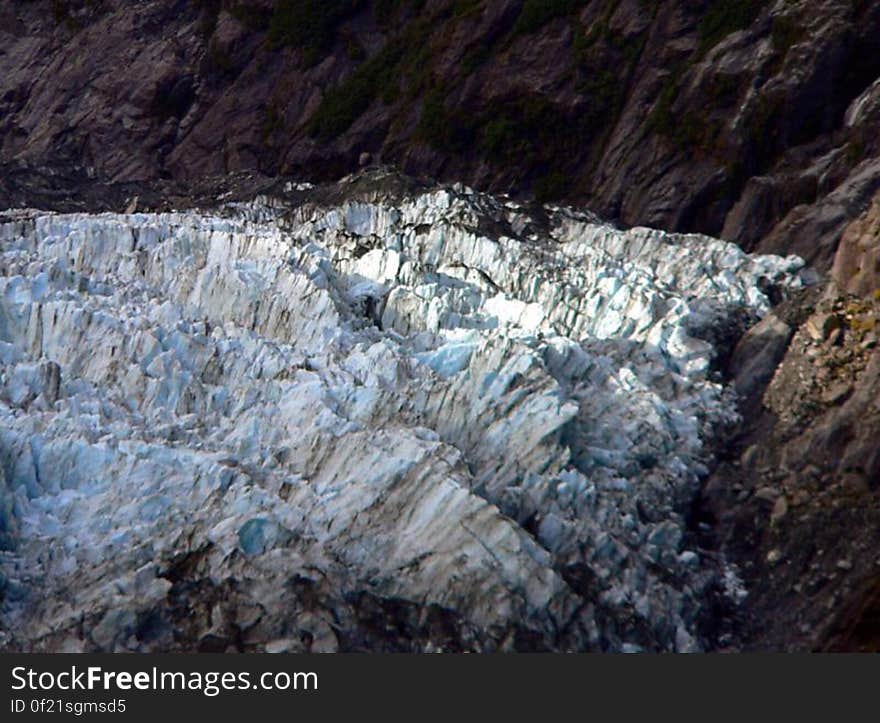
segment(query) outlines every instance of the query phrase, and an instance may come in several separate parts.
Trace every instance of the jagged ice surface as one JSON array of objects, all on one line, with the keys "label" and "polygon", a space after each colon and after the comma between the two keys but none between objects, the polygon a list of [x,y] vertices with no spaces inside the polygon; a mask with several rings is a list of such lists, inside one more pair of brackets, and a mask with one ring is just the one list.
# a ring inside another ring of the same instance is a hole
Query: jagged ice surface
[{"label": "jagged ice surface", "polygon": [[0,542],[4,548],[2,633],[10,647],[56,650],[606,649],[699,650],[699,611],[709,588],[732,575],[721,563],[688,548],[683,515],[710,461],[707,441],[735,415],[733,399],[711,376],[711,331],[744,311],[757,316],[769,308],[765,290],[806,284],[800,259],[747,255],[729,243],[644,229],[619,231],[572,210],[548,208],[542,221],[517,205],[455,187],[412,196],[287,209],[267,201],[228,207],[212,216],[193,212],[156,215],[59,215],[15,211],[0,228],[0,471]]}]

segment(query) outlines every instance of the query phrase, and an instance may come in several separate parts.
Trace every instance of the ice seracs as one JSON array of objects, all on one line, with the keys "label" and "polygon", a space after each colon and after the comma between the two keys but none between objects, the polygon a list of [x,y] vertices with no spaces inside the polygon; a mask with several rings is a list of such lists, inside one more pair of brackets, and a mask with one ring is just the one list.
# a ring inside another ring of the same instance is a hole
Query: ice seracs
[{"label": "ice seracs", "polygon": [[528,649],[699,650],[698,617],[708,590],[730,586],[731,571],[690,546],[683,515],[711,461],[706,443],[736,414],[732,396],[712,377],[712,329],[743,313],[758,318],[768,307],[767,289],[792,289],[809,281],[799,259],[749,255],[722,241],[641,229],[619,231],[575,210],[548,207],[535,216],[517,204],[453,187],[408,196],[380,195],[335,205],[260,203],[231,205],[212,213],[58,215],[27,211],[9,213],[0,228],[0,415],[0,540],[3,546],[3,632],[10,647],[59,650],[273,649]]}]

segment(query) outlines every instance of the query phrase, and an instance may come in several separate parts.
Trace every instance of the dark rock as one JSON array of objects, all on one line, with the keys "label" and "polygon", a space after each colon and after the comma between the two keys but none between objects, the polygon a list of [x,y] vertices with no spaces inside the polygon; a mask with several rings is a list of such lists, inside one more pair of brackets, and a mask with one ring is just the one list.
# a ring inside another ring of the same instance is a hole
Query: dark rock
[{"label": "dark rock", "polygon": [[849,396],[852,390],[852,385],[847,382],[837,382],[823,392],[821,398],[824,403],[831,405],[837,404]]},{"label": "dark rock", "polygon": [[760,322],[747,332],[737,345],[728,367],[728,373],[733,377],[733,385],[741,399],[746,400],[759,396],[759,392],[768,384],[784,354],[792,337],[794,330],[771,312]]},{"label": "dark rock", "polygon": [[[875,560],[880,546],[880,451],[880,357],[875,348],[861,350],[860,336],[848,330],[861,316],[847,311],[871,308],[872,301],[837,296],[834,291],[816,304],[816,312],[806,318],[787,315],[798,328],[760,401],[752,401],[738,433],[739,468],[721,464],[707,482],[703,497],[710,516],[718,522],[712,533],[729,559],[738,563],[748,590],[748,611],[739,632],[741,648],[767,650],[877,650],[880,642],[865,626],[877,603],[867,600],[876,571],[862,560]],[[784,494],[776,494],[776,488],[761,488],[751,499],[741,500],[717,494],[737,482],[766,479],[768,472],[790,470],[783,484]],[[844,587],[827,575],[845,573],[853,587]],[[841,332],[847,326],[836,346],[819,342]]]},{"label": "dark rock", "polygon": [[880,193],[874,199],[868,211],[850,224],[843,234],[833,265],[832,277],[841,289],[857,295],[869,295],[880,290]]},{"label": "dark rock", "polygon": [[828,313],[818,313],[806,321],[805,328],[810,337],[815,341],[819,342],[827,340],[832,334],[844,326],[844,321],[842,317],[836,314]]},{"label": "dark rock", "polygon": [[[241,4],[77,0],[61,4],[12,0],[0,12],[0,164],[24,163],[28,168],[87,169],[88,183],[67,184],[58,203],[74,198],[94,205],[93,184],[175,180],[190,184],[207,176],[242,171],[291,175],[307,180],[338,178],[368,163],[393,163],[411,175],[467,182],[483,189],[586,203],[623,223],[719,234],[750,249],[800,254],[824,269],[830,266],[841,233],[880,188],[880,84],[880,6],[827,1],[761,5],[756,12],[719,24],[710,3],[584,2],[531,25],[521,18],[521,0],[481,3],[468,13],[457,10],[449,0],[429,0],[414,10],[411,4],[344,3],[307,34],[291,28],[282,6],[268,2]],[[5,172],[0,188],[2,205],[33,205],[28,190]]]}]

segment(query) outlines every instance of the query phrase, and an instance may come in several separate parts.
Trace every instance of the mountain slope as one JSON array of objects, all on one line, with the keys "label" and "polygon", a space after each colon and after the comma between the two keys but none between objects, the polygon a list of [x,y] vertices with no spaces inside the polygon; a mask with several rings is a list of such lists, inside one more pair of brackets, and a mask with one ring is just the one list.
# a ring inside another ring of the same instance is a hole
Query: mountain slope
[{"label": "mountain slope", "polygon": [[103,180],[198,179],[204,175],[249,169],[308,178],[336,178],[370,161],[393,163],[412,175],[463,181],[482,189],[511,191],[584,203],[607,218],[672,230],[708,232],[762,251],[795,252],[827,269],[843,226],[862,211],[880,183],[877,132],[880,115],[880,6],[864,2],[663,1],[401,0],[203,2],[99,0],[13,0],[2,7],[0,70],[0,153],[4,160],[22,159],[34,167],[88,167]]}]

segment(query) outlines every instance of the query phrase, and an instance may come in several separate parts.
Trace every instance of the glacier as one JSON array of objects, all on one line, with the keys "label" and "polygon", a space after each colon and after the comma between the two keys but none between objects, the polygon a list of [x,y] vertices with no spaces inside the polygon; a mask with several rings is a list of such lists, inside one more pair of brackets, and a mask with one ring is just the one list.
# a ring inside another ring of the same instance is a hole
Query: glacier
[{"label": "glacier", "polygon": [[772,298],[813,282],[799,257],[752,256],[718,239],[639,228],[620,230],[576,209],[527,205],[455,185],[425,190],[293,203],[267,196],[205,210],[137,214],[58,214],[26,209],[6,211],[0,224],[0,646],[32,651],[641,650],[696,651],[707,646],[700,626],[707,598],[736,574],[689,533],[686,513],[713,461],[713,442],[736,418],[736,399],[713,368],[719,330],[766,314]]}]

